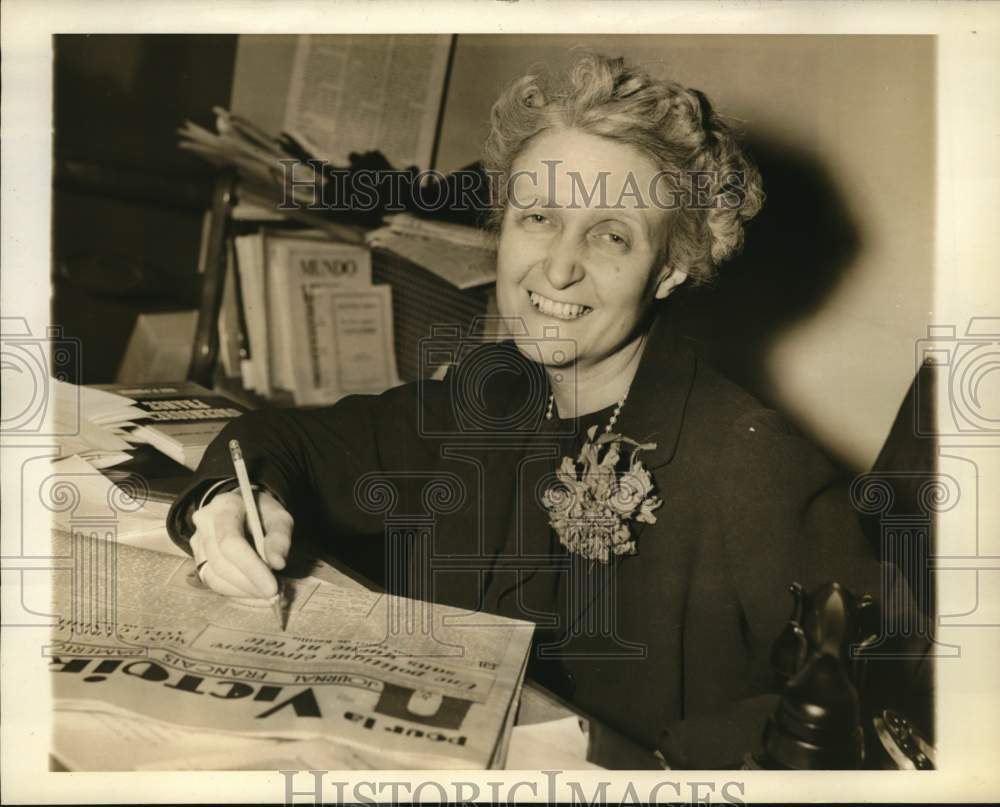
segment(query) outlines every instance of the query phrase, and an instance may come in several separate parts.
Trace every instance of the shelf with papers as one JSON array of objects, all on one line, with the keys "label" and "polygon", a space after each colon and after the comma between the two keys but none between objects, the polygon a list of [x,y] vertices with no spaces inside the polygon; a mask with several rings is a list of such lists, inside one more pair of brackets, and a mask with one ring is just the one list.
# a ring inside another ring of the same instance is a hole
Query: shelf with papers
[{"label": "shelf with papers", "polygon": [[[439,326],[458,327],[458,333],[468,333],[472,323],[490,312],[492,305],[492,252],[467,245],[463,247],[481,266],[462,283],[463,257],[455,259],[448,241],[430,239],[426,233],[404,234],[421,242],[416,257],[368,236],[374,234],[350,223],[318,229],[294,214],[285,219],[270,216],[268,221],[237,220],[233,210],[248,198],[256,204],[257,196],[244,197],[245,187],[232,171],[223,171],[217,183],[202,252],[203,291],[189,373],[191,380],[214,386],[253,406],[324,405],[353,392],[373,392],[431,375],[436,369],[421,358],[421,344]],[[352,260],[356,266],[357,283],[332,277]],[[353,342],[342,338],[353,327]],[[345,303],[348,292],[356,296]]]}]

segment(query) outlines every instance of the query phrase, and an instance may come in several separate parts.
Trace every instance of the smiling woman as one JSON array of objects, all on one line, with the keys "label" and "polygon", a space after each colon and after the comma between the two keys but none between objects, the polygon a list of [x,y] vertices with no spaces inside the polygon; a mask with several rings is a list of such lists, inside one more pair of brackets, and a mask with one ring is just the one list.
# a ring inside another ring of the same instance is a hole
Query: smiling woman
[{"label": "smiling woman", "polygon": [[664,299],[683,282],[703,283],[743,242],[743,223],[758,212],[763,197],[759,175],[702,93],[654,79],[619,60],[587,54],[562,75],[528,75],[514,82],[493,106],[491,131],[484,148],[486,168],[498,183],[500,205],[492,220],[500,227],[497,292],[500,313],[527,325],[514,342],[537,344],[546,327],[557,324],[574,349],[555,362],[551,351],[542,354],[544,365],[572,364],[574,374],[549,375],[560,414],[574,416],[579,403],[587,413],[608,405],[625,396],[643,351],[654,300]]},{"label": "smiling woman", "polygon": [[[585,54],[561,77],[530,75],[514,82],[495,105],[485,151],[487,168],[499,179],[497,301],[511,338],[467,352],[444,380],[404,385],[377,396],[351,396],[324,410],[255,412],[232,422],[207,451],[193,483],[171,510],[170,529],[176,542],[194,555],[206,583],[227,596],[268,596],[293,544],[310,537],[342,556],[362,542],[384,549],[383,583],[394,593],[530,620],[537,624],[529,675],[644,750],[650,765],[655,751],[673,767],[731,767],[757,745],[780,686],[769,664],[771,644],[787,620],[789,584],[814,588],[833,579],[860,596],[895,580],[871,553],[836,468],[782,418],[706,365],[672,330],[658,303],[685,282],[703,282],[742,244],[744,223],[762,206],[761,178],[701,93],[652,78],[617,59]],[[243,534],[244,504],[233,488],[227,442],[238,438],[261,499],[268,566],[250,551]],[[413,516],[414,529],[387,529],[385,516],[356,494],[359,479],[386,478],[395,487],[394,526]],[[597,737],[590,759],[606,766],[645,764],[633,757],[623,760]],[[462,499],[444,506],[426,489],[432,479],[450,480]],[[433,546],[422,552],[416,543],[430,516],[434,524]]]}]

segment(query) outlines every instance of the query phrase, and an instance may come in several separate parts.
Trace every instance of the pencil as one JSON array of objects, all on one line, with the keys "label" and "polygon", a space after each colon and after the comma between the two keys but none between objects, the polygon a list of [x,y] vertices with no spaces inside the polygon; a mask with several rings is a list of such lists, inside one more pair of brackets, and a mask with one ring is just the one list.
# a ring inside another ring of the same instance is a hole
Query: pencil
[{"label": "pencil", "polygon": [[[255,550],[262,560],[269,566],[265,552],[265,541],[263,528],[255,501],[251,485],[239,442],[234,439],[229,441],[229,447],[234,468],[245,507],[247,521],[253,541]],[[284,619],[281,601],[281,581],[278,577],[278,593],[269,599],[280,628],[284,632]]]}]

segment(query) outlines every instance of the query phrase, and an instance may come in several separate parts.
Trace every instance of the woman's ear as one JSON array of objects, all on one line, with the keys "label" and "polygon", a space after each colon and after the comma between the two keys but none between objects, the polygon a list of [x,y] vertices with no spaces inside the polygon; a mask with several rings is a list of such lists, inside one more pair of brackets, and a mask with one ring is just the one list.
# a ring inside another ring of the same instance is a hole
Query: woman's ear
[{"label": "woman's ear", "polygon": [[671,268],[669,265],[664,268],[658,281],[655,293],[655,299],[664,299],[668,296],[687,279],[687,272],[676,268]]}]

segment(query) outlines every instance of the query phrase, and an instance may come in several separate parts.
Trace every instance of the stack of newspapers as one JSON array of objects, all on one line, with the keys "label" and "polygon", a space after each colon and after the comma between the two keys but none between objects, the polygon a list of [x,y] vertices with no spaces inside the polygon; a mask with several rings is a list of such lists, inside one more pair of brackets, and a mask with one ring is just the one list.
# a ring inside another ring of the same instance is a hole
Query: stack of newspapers
[{"label": "stack of newspapers", "polygon": [[111,540],[164,551],[177,551],[167,536],[165,522],[169,506],[167,500],[150,495],[156,480],[132,472],[136,453],[149,449],[135,433],[148,414],[136,399],[107,390],[75,385],[51,377],[47,385],[52,401],[50,430],[58,444],[60,454],[49,464],[28,463],[21,470],[26,490],[37,490],[40,502],[50,514],[54,528],[70,533],[86,531]]},{"label": "stack of newspapers", "polygon": [[84,574],[56,576],[56,622],[48,658],[38,657],[39,671],[50,670],[54,700],[53,758],[72,771],[152,770],[397,769],[479,769],[503,767],[522,685],[533,624],[375,593],[326,567],[302,578],[284,580],[286,624],[280,627],[268,602],[221,597],[201,584],[192,561],[74,534],[57,533],[54,554],[71,559]]},{"label": "stack of newspapers", "polygon": [[[291,217],[303,220],[323,229],[330,235],[346,242],[361,243],[363,239],[362,231],[356,226],[337,220],[315,204],[316,198],[322,198],[322,187],[328,181],[322,170],[317,170],[315,156],[290,134],[285,133],[275,136],[259,128],[251,121],[220,107],[214,107],[216,130],[212,131],[187,120],[178,131],[180,147],[217,166],[235,171],[238,181],[239,210],[234,211],[234,217],[265,218],[275,220]],[[286,181],[286,170],[294,181]]]},{"label": "stack of newspapers", "polygon": [[47,388],[52,398],[50,431],[59,445],[59,455],[44,467],[31,463],[23,469],[25,489],[38,489],[41,503],[50,511],[55,528],[72,533],[85,530],[117,542],[169,552],[179,552],[168,539],[165,523],[171,501],[189,484],[191,475],[208,445],[229,420],[246,411],[225,398],[190,382],[132,386],[106,385],[102,388],[79,386],[50,377]]}]

